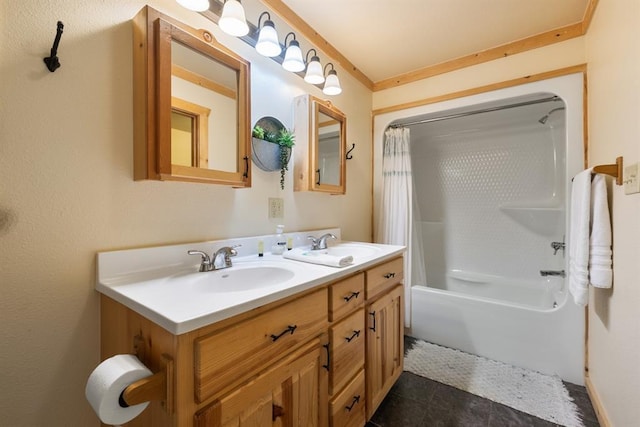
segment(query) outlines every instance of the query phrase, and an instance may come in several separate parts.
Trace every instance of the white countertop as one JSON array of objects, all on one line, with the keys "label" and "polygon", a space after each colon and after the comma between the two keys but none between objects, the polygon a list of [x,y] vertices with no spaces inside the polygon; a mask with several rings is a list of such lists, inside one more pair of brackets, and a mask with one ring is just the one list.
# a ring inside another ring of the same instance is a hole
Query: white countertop
[{"label": "white countertop", "polygon": [[[371,253],[354,258],[354,263],[345,267],[337,268],[285,259],[280,255],[273,255],[267,251],[262,258],[254,254],[243,255],[240,250],[238,256],[232,258],[233,267],[209,272],[197,272],[200,258],[186,255],[188,249],[203,250],[211,255],[211,247],[221,247],[242,240],[244,246],[253,247],[259,237],[222,241],[98,253],[98,267],[97,290],[177,335],[185,333],[343,277],[399,255],[405,251],[405,246],[385,245],[357,242],[358,246],[366,245],[372,249]],[[207,275],[221,275],[256,266],[275,269],[282,267],[294,273],[268,286],[259,286],[244,290],[238,289],[210,290],[203,286],[191,286]]]}]

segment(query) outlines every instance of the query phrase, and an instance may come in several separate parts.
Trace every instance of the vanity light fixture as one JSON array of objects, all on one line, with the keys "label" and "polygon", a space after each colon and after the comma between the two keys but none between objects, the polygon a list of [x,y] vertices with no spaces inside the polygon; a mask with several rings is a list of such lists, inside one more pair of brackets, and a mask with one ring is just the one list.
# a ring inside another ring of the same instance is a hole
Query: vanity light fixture
[{"label": "vanity light fixture", "polygon": [[222,14],[218,22],[218,24],[221,30],[226,33],[233,36],[240,37],[247,35],[249,32],[249,27],[246,21],[244,8],[238,0],[226,0],[223,7]]},{"label": "vanity light fixture", "polygon": [[208,10],[210,6],[209,0],[176,0],[178,4],[188,9],[193,11],[200,12]]},{"label": "vanity light fixture", "polygon": [[[323,73],[323,69],[316,51],[314,48],[313,48],[308,51],[306,55],[307,69],[304,79],[307,82],[311,84],[322,84],[325,80]],[[309,62],[309,54],[313,50],[313,55]]]},{"label": "vanity light fixture", "polygon": [[289,44],[286,48],[285,55],[284,59],[282,63],[282,67],[286,70],[292,72],[300,72],[305,69],[305,65],[299,43],[296,39],[294,32],[290,32],[286,35],[284,45],[287,46],[287,40],[289,36],[293,36],[293,40],[291,40]]},{"label": "vanity light fixture", "polygon": [[327,63],[324,68],[325,73],[328,66],[330,65],[331,69],[326,77],[325,82],[323,89],[323,93],[326,95],[339,95],[342,91],[336,71],[332,63]]},{"label": "vanity light fixture", "polygon": [[[255,47],[257,52],[266,57],[274,57],[280,55],[282,50],[278,38],[274,23],[271,20],[269,12],[264,11],[260,16],[258,22],[259,36]],[[264,16],[267,16],[267,18],[261,28],[261,21]]]}]

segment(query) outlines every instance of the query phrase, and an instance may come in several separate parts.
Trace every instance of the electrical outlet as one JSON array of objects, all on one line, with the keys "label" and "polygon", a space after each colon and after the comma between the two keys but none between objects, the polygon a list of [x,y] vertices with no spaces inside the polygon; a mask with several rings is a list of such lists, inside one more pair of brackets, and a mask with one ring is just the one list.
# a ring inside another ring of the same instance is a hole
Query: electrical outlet
[{"label": "electrical outlet", "polygon": [[281,198],[269,198],[269,219],[280,219],[284,218],[284,200]]},{"label": "electrical outlet", "polygon": [[637,162],[635,164],[625,167],[623,177],[624,188],[625,194],[629,194],[640,193],[640,179],[638,175],[639,170]]}]

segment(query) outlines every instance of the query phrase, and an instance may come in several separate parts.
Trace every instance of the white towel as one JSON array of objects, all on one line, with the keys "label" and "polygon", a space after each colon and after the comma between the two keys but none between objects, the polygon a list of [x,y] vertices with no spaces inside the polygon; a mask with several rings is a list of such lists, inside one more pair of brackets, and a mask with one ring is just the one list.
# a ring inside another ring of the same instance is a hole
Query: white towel
[{"label": "white towel", "polygon": [[604,175],[596,174],[593,178],[591,188],[591,229],[589,253],[589,274],[590,282],[594,287],[603,288],[610,288],[612,285],[612,262],[611,239],[611,227],[607,195],[606,181]]},{"label": "white towel", "polygon": [[[605,246],[609,251],[607,257],[611,258],[610,247],[611,231],[610,226],[604,177],[596,175],[592,184],[592,169],[587,169],[576,175],[573,180],[571,200],[570,236],[569,247],[569,289],[577,305],[585,306],[588,302],[589,269],[590,259],[590,249],[593,245],[594,279],[598,283],[603,283],[601,279],[606,275],[606,255],[604,251]],[[597,218],[592,218],[592,212]],[[606,238],[608,232],[608,244]],[[606,219],[604,213],[606,209]],[[608,265],[610,271],[610,261]]]},{"label": "white towel", "polygon": [[337,256],[329,254],[324,250],[318,250],[314,251],[310,250],[293,249],[293,250],[284,252],[283,257],[288,259],[334,267],[345,267],[353,263],[353,256]]}]

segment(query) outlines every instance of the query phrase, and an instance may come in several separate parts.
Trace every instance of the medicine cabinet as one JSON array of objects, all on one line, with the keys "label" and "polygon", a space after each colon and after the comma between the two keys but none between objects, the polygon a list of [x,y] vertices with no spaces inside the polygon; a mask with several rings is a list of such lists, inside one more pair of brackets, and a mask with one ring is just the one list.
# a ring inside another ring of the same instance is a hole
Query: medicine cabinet
[{"label": "medicine cabinet", "polygon": [[250,166],[251,148],[249,62],[218,43],[208,31],[194,29],[147,6],[134,17],[134,179],[174,180],[222,184],[238,187],[249,187],[251,183],[251,170]]},{"label": "medicine cabinet", "polygon": [[294,98],[295,129],[296,143],[294,150],[294,191],[315,191],[336,194],[346,194],[346,167],[345,160],[346,138],[346,116],[330,102],[308,95],[304,95]]}]

